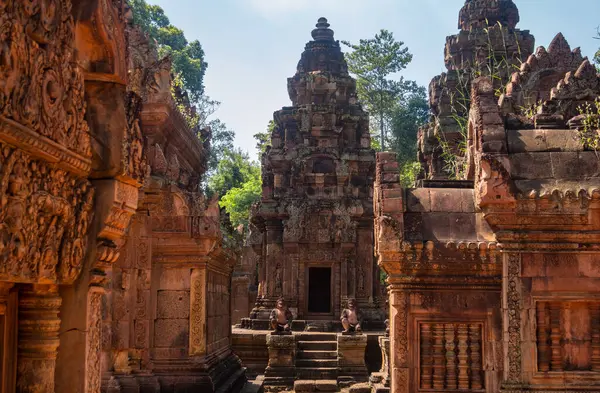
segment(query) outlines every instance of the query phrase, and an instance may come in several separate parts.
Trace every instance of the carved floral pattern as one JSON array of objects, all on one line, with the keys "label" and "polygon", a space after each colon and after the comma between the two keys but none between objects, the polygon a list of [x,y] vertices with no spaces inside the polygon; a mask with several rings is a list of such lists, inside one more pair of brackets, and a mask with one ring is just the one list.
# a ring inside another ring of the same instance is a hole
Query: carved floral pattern
[{"label": "carved floral pattern", "polygon": [[0,245],[0,278],[26,282],[42,282],[73,283],[80,273],[87,244],[87,234],[92,218],[93,198],[94,192],[89,182],[84,179],[78,179],[66,172],[30,158],[27,154],[0,143]]},{"label": "carved floral pattern", "polygon": [[514,253],[508,254],[508,273],[506,293],[507,298],[508,328],[508,373],[507,378],[509,382],[518,382],[521,378],[521,306],[520,284],[521,262],[520,254]]},{"label": "carved floral pattern", "polygon": [[101,371],[100,358],[101,350],[100,346],[101,340],[101,335],[102,315],[101,311],[103,294],[100,291],[94,290],[89,293],[88,315],[87,322],[88,328],[86,352],[86,376],[85,393],[100,393],[100,382]]},{"label": "carved floral pattern", "polygon": [[[83,86],[83,76],[73,61],[74,27],[70,1],[48,0],[34,1],[0,1],[0,116],[12,120],[45,137],[85,157],[91,157],[90,138],[87,125],[84,119],[85,109]],[[6,121],[0,117],[0,123]]]}]

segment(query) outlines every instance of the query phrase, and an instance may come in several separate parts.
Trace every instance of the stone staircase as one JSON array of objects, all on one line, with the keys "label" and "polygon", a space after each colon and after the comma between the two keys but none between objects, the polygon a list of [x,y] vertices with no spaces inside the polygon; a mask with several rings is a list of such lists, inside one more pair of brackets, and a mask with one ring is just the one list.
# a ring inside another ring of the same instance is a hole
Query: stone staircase
[{"label": "stone staircase", "polygon": [[336,334],[326,333],[302,333],[297,336],[297,348],[295,364],[295,374],[296,381],[294,390],[304,392],[327,391],[337,391],[338,364],[337,357],[337,338]]}]

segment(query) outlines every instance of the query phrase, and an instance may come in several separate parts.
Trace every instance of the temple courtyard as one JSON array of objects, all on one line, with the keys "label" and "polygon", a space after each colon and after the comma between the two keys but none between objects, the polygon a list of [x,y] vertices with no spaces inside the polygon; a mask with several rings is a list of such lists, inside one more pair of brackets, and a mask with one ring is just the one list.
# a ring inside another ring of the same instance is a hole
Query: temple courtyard
[{"label": "temple courtyard", "polygon": [[559,33],[548,46],[535,48],[534,34],[519,28],[518,0],[466,0],[459,12],[458,32],[446,38],[443,56],[446,71],[432,79],[428,93],[429,121],[419,127],[416,137],[417,175],[412,185],[403,181],[401,157],[395,152],[375,149],[372,119],[357,96],[362,84],[349,69],[348,58],[326,17],[307,27],[307,42],[290,77],[280,85],[290,96],[274,114],[260,159],[260,191],[243,224],[235,228],[219,197],[205,188],[217,139],[215,129],[195,122],[198,109],[193,96],[173,71],[180,57],[163,55],[154,38],[137,24],[131,5],[119,0],[0,0],[0,393],[259,393],[263,392],[430,393],[455,392],[490,393],[600,393],[600,73],[593,63]]}]

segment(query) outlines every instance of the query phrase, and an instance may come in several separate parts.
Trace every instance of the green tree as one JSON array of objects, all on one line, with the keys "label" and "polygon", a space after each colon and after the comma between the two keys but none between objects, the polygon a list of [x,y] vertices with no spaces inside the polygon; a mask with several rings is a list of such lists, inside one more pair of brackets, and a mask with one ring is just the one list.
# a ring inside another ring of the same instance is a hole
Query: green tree
[{"label": "green tree", "polygon": [[397,153],[399,161],[403,163],[416,160],[417,138],[419,128],[427,122],[429,118],[429,108],[425,88],[417,85],[413,82],[409,92],[401,96],[392,112],[390,123],[390,134],[388,140],[389,148]]},{"label": "green tree", "polygon": [[396,41],[391,32],[383,29],[372,39],[361,39],[357,45],[343,40],[343,44],[351,48],[352,52],[346,54],[349,71],[357,77],[357,91],[359,98],[371,115],[379,124],[381,150],[385,150],[386,136],[385,132],[386,124],[389,120],[399,98],[406,89],[406,83],[402,79],[398,80],[389,79],[392,75],[406,68],[412,59],[412,56],[402,41]]},{"label": "green tree", "polygon": [[[600,47],[596,53],[595,52],[594,60],[596,64],[599,71],[600,73]],[[600,26],[597,30],[597,35],[595,38],[599,40],[600,40]]]},{"label": "green tree", "polygon": [[190,103],[194,104],[201,99],[204,93],[203,79],[208,65],[204,60],[205,54],[198,40],[188,42],[182,30],[170,24],[169,18],[165,15],[164,11],[160,6],[147,4],[145,0],[128,0],[132,11],[134,23],[150,36],[157,43],[160,56],[170,54],[173,65],[173,73],[181,78],[183,85],[189,96]]},{"label": "green tree", "polygon": [[230,189],[223,197],[220,202],[220,206],[225,209],[229,216],[232,224],[235,228],[242,224],[247,230],[251,206],[260,199],[262,192],[262,186],[260,172],[261,170],[250,172],[250,178],[240,186]]},{"label": "green tree", "polygon": [[225,149],[223,156],[218,163],[215,173],[209,178],[208,187],[211,194],[217,193],[221,197],[225,195],[230,189],[240,187],[255,176],[260,176],[260,167],[257,162],[251,161],[247,153],[239,149]]},{"label": "green tree", "polygon": [[209,178],[216,173],[220,162],[229,154],[234,150],[233,142],[235,137],[235,132],[227,127],[226,124],[218,119],[214,119],[206,124],[211,130],[211,145],[208,160],[208,168],[207,175]]},{"label": "green tree", "polygon": [[275,122],[272,120],[270,120],[265,131],[254,134],[253,137],[257,140],[256,146],[259,156],[266,151],[267,147],[271,142],[271,136],[276,126]]}]

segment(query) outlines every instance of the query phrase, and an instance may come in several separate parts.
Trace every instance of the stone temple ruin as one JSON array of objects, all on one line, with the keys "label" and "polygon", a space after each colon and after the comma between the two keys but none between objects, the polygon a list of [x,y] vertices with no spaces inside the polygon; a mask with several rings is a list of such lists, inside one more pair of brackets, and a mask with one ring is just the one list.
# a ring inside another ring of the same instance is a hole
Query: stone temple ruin
[{"label": "stone temple ruin", "polygon": [[[160,59],[148,40],[132,23],[129,7],[120,0],[0,1],[0,393],[156,393],[270,391],[374,393],[503,392],[600,392],[600,159],[581,135],[592,115],[579,109],[600,98],[600,75],[578,49],[572,49],[560,33],[547,48],[534,49],[533,35],[517,28],[519,12],[512,0],[467,0],[459,15],[459,34],[447,38],[445,56],[448,71],[430,83],[431,122],[418,133],[419,159],[423,168],[417,188],[402,188],[395,154],[370,150],[369,117],[361,108],[340,47],[324,18],[320,19],[287,87],[293,104],[276,112],[270,148],[262,157],[263,195],[252,213],[250,234],[240,255],[222,243],[220,208],[199,191],[210,146],[210,131],[189,128],[185,93],[172,88],[170,59]],[[363,331],[341,333],[341,315],[353,314],[351,299],[355,299]],[[272,315],[283,315],[291,330],[272,331]],[[271,313],[281,297],[292,312]],[[457,158],[453,166],[447,164],[449,150]]]}]

